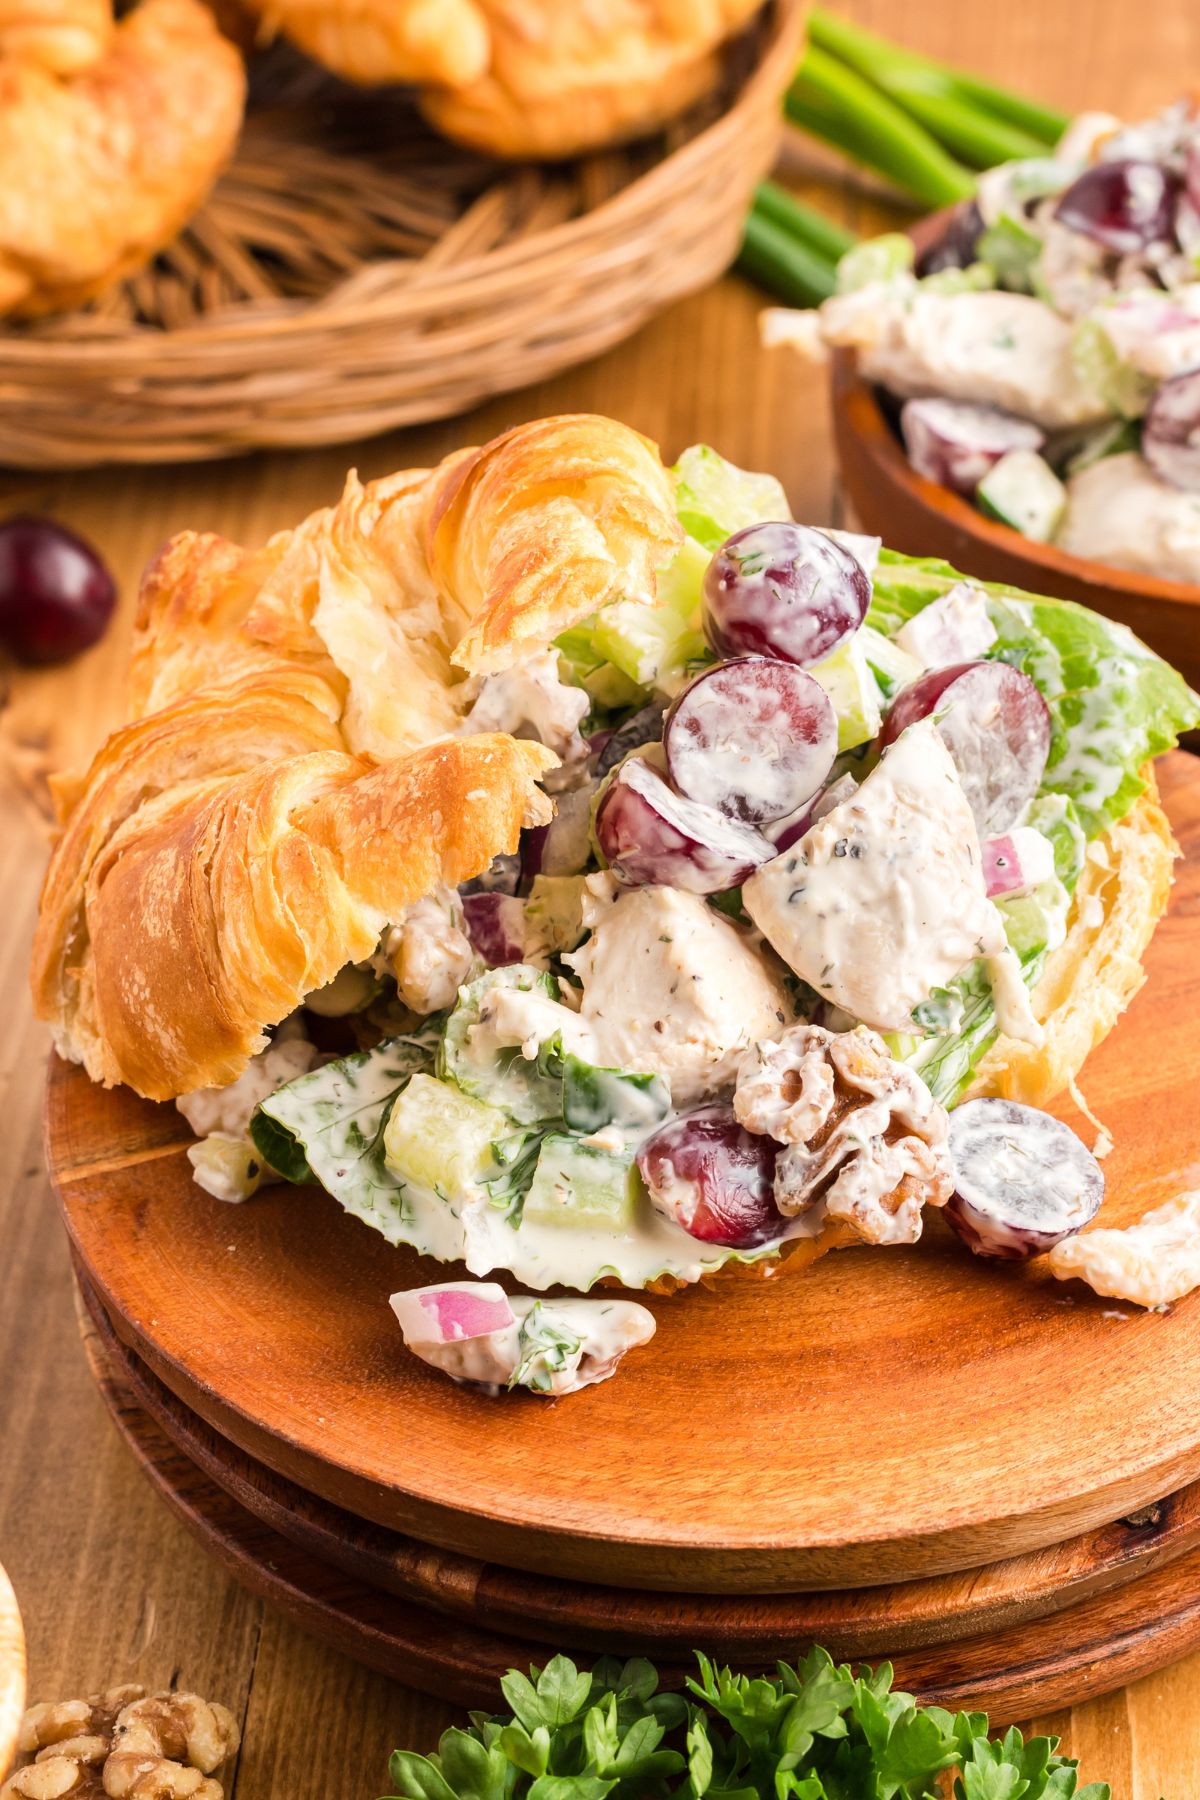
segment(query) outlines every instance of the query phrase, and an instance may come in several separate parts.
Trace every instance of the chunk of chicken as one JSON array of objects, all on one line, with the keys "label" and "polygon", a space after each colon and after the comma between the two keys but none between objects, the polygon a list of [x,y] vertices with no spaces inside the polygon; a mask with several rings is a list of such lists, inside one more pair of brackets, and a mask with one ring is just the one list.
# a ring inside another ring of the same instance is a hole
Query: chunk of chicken
[{"label": "chunk of chicken", "polygon": [[986,895],[976,826],[953,761],[934,723],[926,718],[907,728],[848,800],[823,816],[798,843],[754,872],[742,889],[745,909],[784,961],[825,999],[880,1030],[912,1030],[912,1008],[979,956],[986,960],[1002,1031],[1035,1044],[1042,1039],[1016,959],[1007,944],[1002,917]]},{"label": "chunk of chicken", "polygon": [[919,290],[913,282],[874,283],[826,302],[821,310],[821,332],[826,344],[858,348],[861,373],[904,398],[933,395],[999,407],[1050,429],[1096,421],[1106,416],[1107,407],[1079,376],[1072,354],[1072,326],[1043,302],[1030,296],[992,290],[949,294]]},{"label": "chunk of chicken", "polygon": [[622,891],[610,904],[594,900],[584,922],[595,922],[591,939],[567,958],[584,985],[580,1017],[594,1039],[597,1060],[606,1066],[661,1074],[668,1081],[675,1106],[691,1106],[731,1088],[743,1050],[756,1039],[778,1033],[795,1014],[779,974],[749,936],[699,897],[661,886]]}]

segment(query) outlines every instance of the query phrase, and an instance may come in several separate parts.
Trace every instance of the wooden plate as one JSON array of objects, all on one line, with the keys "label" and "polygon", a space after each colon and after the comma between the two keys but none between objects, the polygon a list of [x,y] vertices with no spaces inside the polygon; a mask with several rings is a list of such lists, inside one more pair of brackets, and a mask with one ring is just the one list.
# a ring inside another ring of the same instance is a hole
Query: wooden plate
[{"label": "wooden plate", "polygon": [[991,1633],[1050,1615],[1091,1595],[1115,1589],[1200,1546],[1200,1482],[1132,1516],[1077,1539],[986,1567],[894,1586],[779,1596],[668,1595],[556,1580],[457,1556],[364,1521],[300,1489],[241,1452],[186,1408],[119,1339],[95,1294],[80,1281],[81,1308],[111,1371],[170,1442],[239,1506],[290,1543],[368,1586],[467,1621],[484,1631],[518,1636],[525,1633],[572,1653],[582,1650],[685,1659],[698,1644],[711,1655],[766,1666],[819,1642],[836,1657],[891,1657],[899,1651]]},{"label": "wooden plate", "polygon": [[[47,1152],[77,1257],[122,1337],[172,1391],[234,1444],[291,1481],[358,1516],[479,1560],[622,1587],[730,1593],[873,1585],[981,1565],[1094,1529],[1200,1477],[1200,1295],[1159,1316],[1119,1307],[1025,1269],[984,1264],[956,1244],[938,1221],[912,1250],[836,1253],[807,1274],[772,1281],[732,1280],[653,1304],[660,1328],[653,1346],[630,1357],[617,1379],[556,1404],[519,1394],[501,1404],[450,1384],[405,1351],[385,1301],[392,1290],[434,1278],[436,1267],[384,1243],[317,1189],[274,1188],[239,1208],[211,1200],[191,1184],[182,1122],[172,1110],[94,1087],[79,1070],[54,1064],[48,1104]],[[1165,800],[1191,856],[1148,958],[1150,981],[1119,1028],[1087,1065],[1087,1095],[1114,1134],[1105,1218],[1124,1223],[1198,1177],[1195,1076],[1200,1044],[1200,766],[1180,753],[1161,765]]]},{"label": "wooden plate", "polygon": [[[524,1638],[496,1635],[358,1583],[270,1530],[206,1477],[142,1410],[119,1365],[110,1365],[95,1334],[84,1331],[89,1363],[118,1429],[146,1474],[171,1507],[235,1578],[325,1642],[394,1678],[460,1704],[495,1708],[499,1676],[509,1667],[545,1663],[550,1647]],[[900,1653],[893,1658],[896,1686],[949,1708],[985,1709],[999,1724],[1092,1699],[1183,1656],[1200,1644],[1200,1553],[1194,1553],[1111,1594],[1094,1598],[1044,1621],[957,1643]],[[695,1664],[657,1658],[662,1684],[679,1688]]]},{"label": "wooden plate", "polygon": [[[1200,685],[1200,586],[1141,575],[1035,543],[1008,527],[984,517],[969,501],[916,473],[889,422],[872,385],[859,375],[854,351],[838,349],[832,356],[832,410],[835,439],[844,488],[865,531],[881,535],[892,549],[913,554],[941,556],[968,574],[1080,602],[1125,623],[1196,685]],[[940,236],[944,214],[922,221],[912,232],[920,251]]]}]

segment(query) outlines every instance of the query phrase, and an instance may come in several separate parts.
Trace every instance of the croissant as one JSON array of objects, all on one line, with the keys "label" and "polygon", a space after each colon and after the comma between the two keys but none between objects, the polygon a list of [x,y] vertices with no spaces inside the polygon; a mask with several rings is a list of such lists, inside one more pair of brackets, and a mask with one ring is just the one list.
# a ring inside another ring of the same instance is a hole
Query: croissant
[{"label": "croissant", "polygon": [[[202,202],[235,147],[246,97],[244,68],[238,52],[222,37],[202,0],[146,0],[116,27],[102,57],[71,77],[9,53],[0,57],[0,314],[27,316],[81,304],[141,265],[173,237]],[[10,32],[0,34],[0,45],[11,50]]]},{"label": "croissant", "polygon": [[364,487],[352,476],[341,500],[254,553],[215,537],[183,533],[151,565],[140,596],[131,669],[132,722],[109,737],[85,777],[55,784],[65,826],[45,877],[31,977],[38,1015],[52,1021],[59,1050],[105,1084],[124,1082],[155,1099],[235,1080],[272,1026],[348,963],[369,956],[389,918],[442,882],[455,887],[516,846],[522,824],[546,822],[551,806],[535,782],[557,759],[541,745],[496,734],[453,738],[474,693],[463,672],[506,667],[619,592],[652,599],[655,569],[681,538],[669,479],[652,444],[613,420],[580,415],[518,427],[483,448]]},{"label": "croissant", "polygon": [[0,0],[0,57],[12,57],[37,63],[56,74],[71,74],[94,63],[108,48],[114,29],[110,0]]},{"label": "croissant", "polygon": [[758,10],[762,0],[609,0],[605,6],[556,4],[554,0],[480,0],[491,30],[488,71],[474,82],[422,89],[421,108],[439,131],[459,141],[507,157],[562,157],[639,136],[677,116],[717,85],[720,74],[719,48]]},{"label": "croissant", "polygon": [[264,36],[281,32],[314,59],[350,81],[366,85],[399,82],[469,83],[482,76],[488,65],[490,47],[487,20],[477,0],[247,0],[260,19]]},{"label": "croissant", "polygon": [[474,146],[505,156],[560,157],[648,132],[685,109],[719,79],[719,46],[757,11],[762,0],[606,0],[604,5],[549,0],[251,0],[267,31],[280,30],[310,55],[351,81],[367,84],[414,82],[421,85],[421,104],[438,130]]}]

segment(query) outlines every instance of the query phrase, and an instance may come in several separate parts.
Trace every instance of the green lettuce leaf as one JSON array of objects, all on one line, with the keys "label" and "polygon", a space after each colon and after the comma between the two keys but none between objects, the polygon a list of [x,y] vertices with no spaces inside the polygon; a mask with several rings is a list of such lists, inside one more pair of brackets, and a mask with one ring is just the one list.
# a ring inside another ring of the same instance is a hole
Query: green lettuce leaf
[{"label": "green lettuce leaf", "polygon": [[404,1183],[384,1164],[383,1133],[393,1105],[415,1072],[431,1069],[445,1017],[436,1014],[416,1033],[390,1039],[373,1049],[334,1060],[285,1085],[259,1104],[251,1120],[250,1135],[263,1157],[290,1180],[305,1179],[291,1170],[302,1166],[350,1211],[376,1225],[404,1213]]},{"label": "green lettuce leaf", "polygon": [[[1043,792],[1063,794],[1072,800],[1087,838],[1092,840],[1126,815],[1145,787],[1141,766],[1173,746],[1182,732],[1200,724],[1200,702],[1181,675],[1139,641],[1128,628],[1074,603],[1036,597],[1002,585],[979,583],[989,597],[989,612],[1000,639],[991,654],[1022,668],[1037,684],[1050,708],[1053,736]],[[868,623],[889,635],[963,577],[946,563],[935,559],[913,559],[882,551]]]}]

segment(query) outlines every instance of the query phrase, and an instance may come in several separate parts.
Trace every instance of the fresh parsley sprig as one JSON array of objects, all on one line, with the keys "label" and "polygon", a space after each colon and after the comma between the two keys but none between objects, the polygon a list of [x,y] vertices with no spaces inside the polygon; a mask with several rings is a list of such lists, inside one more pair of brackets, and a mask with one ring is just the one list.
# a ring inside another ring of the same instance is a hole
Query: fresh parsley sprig
[{"label": "fresh parsley sprig", "polygon": [[389,1765],[394,1800],[655,1800],[1070,1800],[1110,1800],[1110,1788],[1101,1782],[1078,1788],[1075,1761],[1057,1755],[1057,1739],[1038,1737],[1026,1742],[1015,1728],[998,1738],[989,1737],[987,1715],[920,1706],[907,1694],[892,1691],[891,1666],[853,1671],[816,1647],[797,1667],[781,1663],[775,1678],[739,1676],[698,1654],[699,1677],[687,1681],[688,1696],[659,1692],[657,1671],[645,1660],[603,1659],[588,1673],[562,1655],[527,1676],[512,1670],[500,1684],[512,1715],[471,1714],[471,1728],[446,1731],[432,1756],[397,1750]]}]

